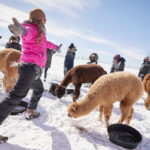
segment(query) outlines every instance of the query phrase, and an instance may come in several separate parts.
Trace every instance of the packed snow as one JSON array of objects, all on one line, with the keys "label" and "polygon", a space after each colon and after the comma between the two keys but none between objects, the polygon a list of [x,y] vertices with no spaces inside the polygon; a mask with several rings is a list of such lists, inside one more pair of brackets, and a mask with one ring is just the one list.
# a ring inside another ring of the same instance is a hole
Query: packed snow
[{"label": "packed snow", "polygon": [[[65,95],[63,98],[59,99],[51,94],[49,92],[50,82],[60,83],[64,77],[63,73],[63,69],[64,57],[54,55],[52,59],[52,63],[51,67],[48,71],[48,75],[46,83],[43,81],[45,90],[41,99],[38,106],[38,110],[42,115],[38,118],[33,120],[27,121],[25,118],[25,113],[13,116],[10,115],[3,123],[0,127],[0,135],[7,136],[9,137],[7,143],[0,144],[0,150],[123,150],[123,148],[114,144],[109,141],[107,130],[104,122],[99,121],[99,113],[97,109],[96,109],[91,113],[86,116],[76,119],[69,118],[67,114],[67,109],[68,105],[72,103],[72,95]],[[150,111],[146,110],[143,103],[147,93],[144,93],[140,100],[133,106],[135,111],[133,119],[131,121],[130,125],[139,131],[142,135],[142,141],[135,150],[149,150],[150,140]],[[117,101],[114,105],[113,112],[110,120],[110,124],[117,123],[119,119],[120,115],[119,103]],[[83,85],[81,88],[81,95],[77,101],[81,101],[84,96],[85,96],[89,89]],[[108,73],[110,70],[112,64],[106,64],[99,62],[99,66],[100,64]],[[137,75],[139,70],[136,68],[130,68],[126,67],[125,71],[131,72]],[[86,64],[88,60],[81,60],[75,59],[75,66],[81,64]],[[1,101],[6,95],[1,86],[0,97]],[[29,100],[32,92],[32,90],[30,90],[27,96],[24,100],[27,101]],[[0,83],[2,80],[4,74],[0,73]],[[74,85],[69,85],[69,88],[74,88]],[[43,80],[43,76],[40,78]]]}]

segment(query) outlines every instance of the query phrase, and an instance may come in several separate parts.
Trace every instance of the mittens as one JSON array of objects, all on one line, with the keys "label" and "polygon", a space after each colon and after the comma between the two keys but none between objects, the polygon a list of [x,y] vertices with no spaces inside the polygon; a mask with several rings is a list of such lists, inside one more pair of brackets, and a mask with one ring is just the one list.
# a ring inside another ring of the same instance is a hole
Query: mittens
[{"label": "mittens", "polygon": [[58,45],[60,46],[56,46],[56,50],[59,54],[61,51],[62,44]]},{"label": "mittens", "polygon": [[14,24],[10,24],[8,27],[10,31],[14,34],[18,36],[22,36],[25,35],[26,31],[24,27],[23,29],[23,27],[18,21],[16,18],[12,18],[12,20]]}]

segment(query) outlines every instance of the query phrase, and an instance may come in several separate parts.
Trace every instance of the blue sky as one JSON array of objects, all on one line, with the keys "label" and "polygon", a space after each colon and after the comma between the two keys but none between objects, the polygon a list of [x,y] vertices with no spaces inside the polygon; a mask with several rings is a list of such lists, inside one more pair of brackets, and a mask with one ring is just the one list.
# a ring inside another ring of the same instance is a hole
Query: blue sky
[{"label": "blue sky", "polygon": [[28,19],[28,14],[31,9],[35,8],[39,8],[43,9],[46,14],[47,18],[47,22],[46,26],[47,32],[47,39],[57,44],[63,43],[62,54],[65,55],[68,45],[73,42],[77,48],[77,57],[83,58],[87,58],[93,52],[97,52],[99,55],[99,61],[111,63],[114,55],[118,53],[126,59],[126,64],[129,66],[133,66],[140,67],[144,57],[150,56],[150,14],[149,12],[150,8],[150,0],[0,0],[0,34],[3,38],[0,40],[0,44],[3,45],[9,38],[11,34],[8,30],[7,26],[12,22],[10,18],[15,17],[21,22]]}]

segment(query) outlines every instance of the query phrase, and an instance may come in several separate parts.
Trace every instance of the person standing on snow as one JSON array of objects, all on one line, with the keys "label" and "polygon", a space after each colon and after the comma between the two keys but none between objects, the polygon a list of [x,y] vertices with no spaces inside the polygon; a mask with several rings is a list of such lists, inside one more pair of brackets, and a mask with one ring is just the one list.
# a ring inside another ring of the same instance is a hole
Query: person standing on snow
[{"label": "person standing on snow", "polygon": [[13,48],[20,51],[22,50],[22,47],[20,43],[19,45],[19,37],[15,36],[12,36],[8,39],[10,40],[6,43],[5,48]]},{"label": "person standing on snow", "polygon": [[[9,93],[7,97],[2,100],[0,104],[0,124],[4,123],[3,122],[9,115],[13,110],[27,94],[30,88],[33,88],[33,92],[26,113],[26,119],[31,120],[29,119],[35,118],[40,116],[40,113],[36,111],[37,106],[44,90],[42,81],[41,81],[40,77],[42,70],[45,66],[47,57],[46,49],[49,48],[56,51],[60,52],[60,47],[46,40],[45,32],[45,28],[44,26],[46,22],[46,17],[44,12],[40,9],[34,9],[30,11],[29,16],[29,20],[26,21],[22,24],[19,23],[16,18],[13,18],[13,24],[9,25],[9,30],[13,33],[18,36],[21,36],[23,49],[20,60],[20,64],[18,67],[19,76],[15,86],[14,87]],[[1,135],[0,139],[0,143],[4,140]]]},{"label": "person standing on snow", "polygon": [[146,74],[150,73],[150,58],[149,57],[145,57],[139,71],[138,76],[141,78],[142,82]]},{"label": "person standing on snow", "polygon": [[113,62],[110,72],[111,73],[119,71],[124,71],[125,66],[125,62],[126,60],[118,54],[114,56],[113,61]]},{"label": "person standing on snow", "polygon": [[65,58],[64,65],[64,75],[66,75],[66,74],[70,69],[74,67],[75,52],[76,50],[77,52],[76,48],[72,42],[68,48]]},{"label": "person standing on snow", "polygon": [[48,70],[51,66],[52,57],[53,55],[56,51],[52,50],[48,48],[47,51],[47,60],[46,65],[44,71],[44,81],[46,81],[47,76],[47,72]]},{"label": "person standing on snow", "polygon": [[89,59],[90,61],[86,63],[89,64],[98,64],[97,59],[98,61],[98,54],[96,53],[92,53],[89,57]]}]

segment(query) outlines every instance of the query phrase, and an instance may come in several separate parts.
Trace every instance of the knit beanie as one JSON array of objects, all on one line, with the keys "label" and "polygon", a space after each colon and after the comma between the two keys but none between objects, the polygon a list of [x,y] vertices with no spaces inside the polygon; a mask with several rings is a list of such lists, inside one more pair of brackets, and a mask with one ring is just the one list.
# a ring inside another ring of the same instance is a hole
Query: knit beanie
[{"label": "knit beanie", "polygon": [[145,57],[144,60],[144,62],[148,62],[150,60],[149,57]]},{"label": "knit beanie", "polygon": [[31,10],[29,15],[29,19],[34,19],[41,20],[46,18],[45,13],[44,14],[43,10],[39,9],[34,9],[32,10]]},{"label": "knit beanie", "polygon": [[120,59],[120,55],[118,54],[116,54],[113,59],[118,61]]}]

